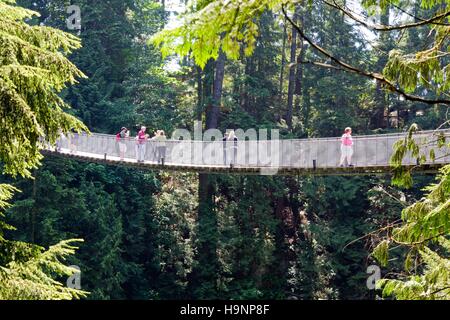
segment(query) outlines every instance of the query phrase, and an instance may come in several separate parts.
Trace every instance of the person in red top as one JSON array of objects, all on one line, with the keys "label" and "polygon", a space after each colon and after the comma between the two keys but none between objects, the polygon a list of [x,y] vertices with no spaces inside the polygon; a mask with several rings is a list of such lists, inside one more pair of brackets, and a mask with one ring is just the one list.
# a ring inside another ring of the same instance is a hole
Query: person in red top
[{"label": "person in red top", "polygon": [[344,161],[347,160],[347,163],[349,167],[353,167],[353,165],[351,161],[352,160],[353,150],[353,140],[351,135],[352,131],[351,127],[346,127],[343,135],[341,138],[341,153],[340,166],[343,167],[344,165]]},{"label": "person in red top", "polygon": [[147,133],[146,135],[146,127],[142,125],[141,129],[136,137],[137,143],[137,149],[136,147],[137,153],[137,162],[141,162],[143,163],[145,159],[146,145],[146,141],[147,141],[149,137]]}]

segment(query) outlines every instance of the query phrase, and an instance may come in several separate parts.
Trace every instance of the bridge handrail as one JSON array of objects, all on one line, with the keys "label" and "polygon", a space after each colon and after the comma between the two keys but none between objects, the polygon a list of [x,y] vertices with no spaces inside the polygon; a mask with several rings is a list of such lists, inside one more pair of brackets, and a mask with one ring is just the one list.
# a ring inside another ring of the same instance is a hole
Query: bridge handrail
[{"label": "bridge handrail", "polygon": [[[364,140],[379,139],[382,137],[388,138],[391,137],[402,137],[406,136],[408,132],[400,132],[396,133],[379,134],[365,135],[354,135],[351,137],[355,140]],[[326,137],[294,139],[269,139],[247,140],[240,140],[243,141],[271,141],[275,140],[286,141],[298,142],[307,141],[338,141],[342,138],[339,136],[337,137]],[[443,133],[450,136],[450,129],[440,129],[438,130],[430,130],[418,131],[413,134],[413,136],[435,134],[439,133]],[[165,142],[171,142],[188,141],[196,143],[203,142],[209,143],[214,142],[223,143],[223,140],[209,141],[189,139],[181,140],[176,140],[169,138]],[[87,136],[95,136],[116,139],[116,136],[112,134],[96,133],[92,133]],[[129,140],[134,140],[136,136],[131,136],[125,139]],[[152,142],[149,139],[148,142]]]}]

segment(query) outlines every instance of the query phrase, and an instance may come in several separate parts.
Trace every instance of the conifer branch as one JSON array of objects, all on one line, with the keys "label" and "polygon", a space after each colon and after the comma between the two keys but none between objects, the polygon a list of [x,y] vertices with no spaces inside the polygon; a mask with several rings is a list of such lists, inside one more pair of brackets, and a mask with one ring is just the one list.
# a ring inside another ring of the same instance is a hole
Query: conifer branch
[{"label": "conifer branch", "polygon": [[372,30],[379,31],[390,31],[399,30],[418,27],[429,24],[442,24],[436,21],[442,20],[449,16],[450,16],[450,11],[446,11],[431,18],[423,20],[424,19],[420,19],[421,21],[413,23],[398,25],[388,25],[374,24],[370,24],[364,20],[359,17],[350,10],[337,4],[335,0],[333,0],[330,2],[326,0],[321,0],[327,5],[336,9],[340,11],[351,19],[357,22],[367,28]]},{"label": "conifer branch", "polygon": [[321,47],[312,41],[296,23],[291,19],[287,13],[284,5],[282,5],[282,11],[284,15],[291,25],[296,29],[300,36],[302,38],[306,41],[317,51],[337,64],[347,71],[353,73],[378,81],[382,85],[389,90],[403,96],[406,100],[425,103],[428,104],[443,104],[450,105],[450,100],[444,99],[426,99],[416,95],[409,94],[384,77],[383,75],[379,73],[369,72],[358,68],[347,63],[342,61],[334,56],[325,49]]}]

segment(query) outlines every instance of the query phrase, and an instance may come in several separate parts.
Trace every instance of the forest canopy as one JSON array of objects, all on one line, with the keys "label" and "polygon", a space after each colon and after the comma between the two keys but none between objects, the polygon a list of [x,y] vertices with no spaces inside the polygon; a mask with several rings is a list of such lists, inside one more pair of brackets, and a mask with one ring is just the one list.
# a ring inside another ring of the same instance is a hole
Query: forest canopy
[{"label": "forest canopy", "polygon": [[[64,132],[87,131],[116,135],[124,126],[130,129],[132,140],[143,124],[151,132],[164,129],[169,136],[176,128],[190,129],[197,120],[207,129],[278,129],[282,140],[341,136],[345,127],[351,127],[355,136],[369,134],[406,133],[391,164],[398,166],[406,152],[422,153],[406,130],[433,130],[440,126],[447,129],[449,24],[448,1],[349,1],[327,0],[301,1],[180,1],[184,13],[177,16],[166,1],[144,0],[77,1],[82,17],[79,30],[67,30],[67,0],[4,0],[0,0],[0,163],[5,174],[0,179],[0,299],[309,299],[449,299],[449,168],[444,166],[438,175],[400,172],[393,185],[388,175],[346,176],[255,176],[143,170],[85,162],[39,154],[45,140],[52,143]],[[381,278],[376,289],[368,285],[368,270],[379,268]],[[63,283],[72,275],[81,275],[81,290],[67,287]],[[440,146],[448,148],[448,141],[439,141]]]},{"label": "forest canopy", "polygon": [[[387,89],[397,93],[408,100],[430,103],[441,103],[450,104],[448,93],[450,85],[448,54],[450,26],[450,12],[446,6],[447,1],[422,0],[420,7],[428,10],[430,16],[422,18],[419,22],[399,24],[389,24],[389,17],[386,24],[371,24],[369,17],[362,17],[349,8],[345,1],[335,0],[318,0],[321,5],[331,7],[339,13],[368,29],[384,32],[397,32],[426,25],[431,26],[430,35],[432,39],[423,50],[423,43],[418,43],[414,50],[405,51],[400,48],[393,48],[389,53],[389,58],[380,70],[368,70],[351,61],[346,61],[346,57],[339,57],[317,43],[313,34],[308,34],[308,30],[297,20],[299,10],[311,10],[312,3],[317,1],[295,0],[290,1],[282,0],[242,1],[237,0],[195,1],[183,17],[181,25],[173,28],[169,27],[154,36],[151,41],[159,46],[164,56],[175,53],[181,56],[192,55],[196,64],[203,68],[209,59],[217,59],[221,50],[229,59],[238,59],[242,54],[248,56],[253,54],[259,33],[258,21],[263,13],[267,11],[282,12],[282,15],[298,32],[302,41],[306,41],[314,50],[317,56],[312,63],[322,67],[335,68],[342,71],[354,73],[381,83]],[[358,3],[369,13],[386,12],[387,8],[400,5],[400,0],[388,1],[373,1],[369,0]],[[435,99],[427,99],[424,95],[424,90],[431,90],[437,94]],[[311,63],[303,60],[296,63]],[[418,95],[414,95],[417,90]]]}]

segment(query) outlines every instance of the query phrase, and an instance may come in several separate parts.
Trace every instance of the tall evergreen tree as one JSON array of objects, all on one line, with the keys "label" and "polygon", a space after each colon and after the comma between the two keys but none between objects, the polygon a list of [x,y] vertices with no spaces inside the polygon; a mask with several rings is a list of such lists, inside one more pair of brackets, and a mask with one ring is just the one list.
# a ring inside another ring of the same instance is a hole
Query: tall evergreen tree
[{"label": "tall evergreen tree", "polygon": [[[20,175],[26,177],[32,176],[30,170],[39,164],[42,157],[40,150],[44,145],[43,138],[49,143],[54,143],[59,136],[60,131],[67,133],[71,130],[86,130],[85,126],[78,120],[63,111],[69,107],[57,94],[68,85],[76,83],[76,78],[84,75],[67,58],[68,54],[80,47],[79,39],[56,29],[44,27],[35,27],[25,24],[24,20],[39,14],[14,5],[14,1],[1,0],[0,5],[0,107],[1,120],[0,133],[2,141],[0,145],[0,160],[2,164],[2,172],[14,176]],[[46,251],[41,247],[30,244],[6,240],[3,236],[4,228],[10,229],[10,225],[0,222],[0,261],[2,267],[0,271],[0,299],[70,299],[85,296],[85,293],[78,290],[64,287],[61,283],[53,279],[54,275],[72,275],[76,270],[61,263],[58,258],[73,254],[76,248],[72,244],[75,240],[66,240],[51,247]],[[1,183],[0,188],[0,210],[5,208],[5,202],[12,197],[12,192],[17,190]]]}]

